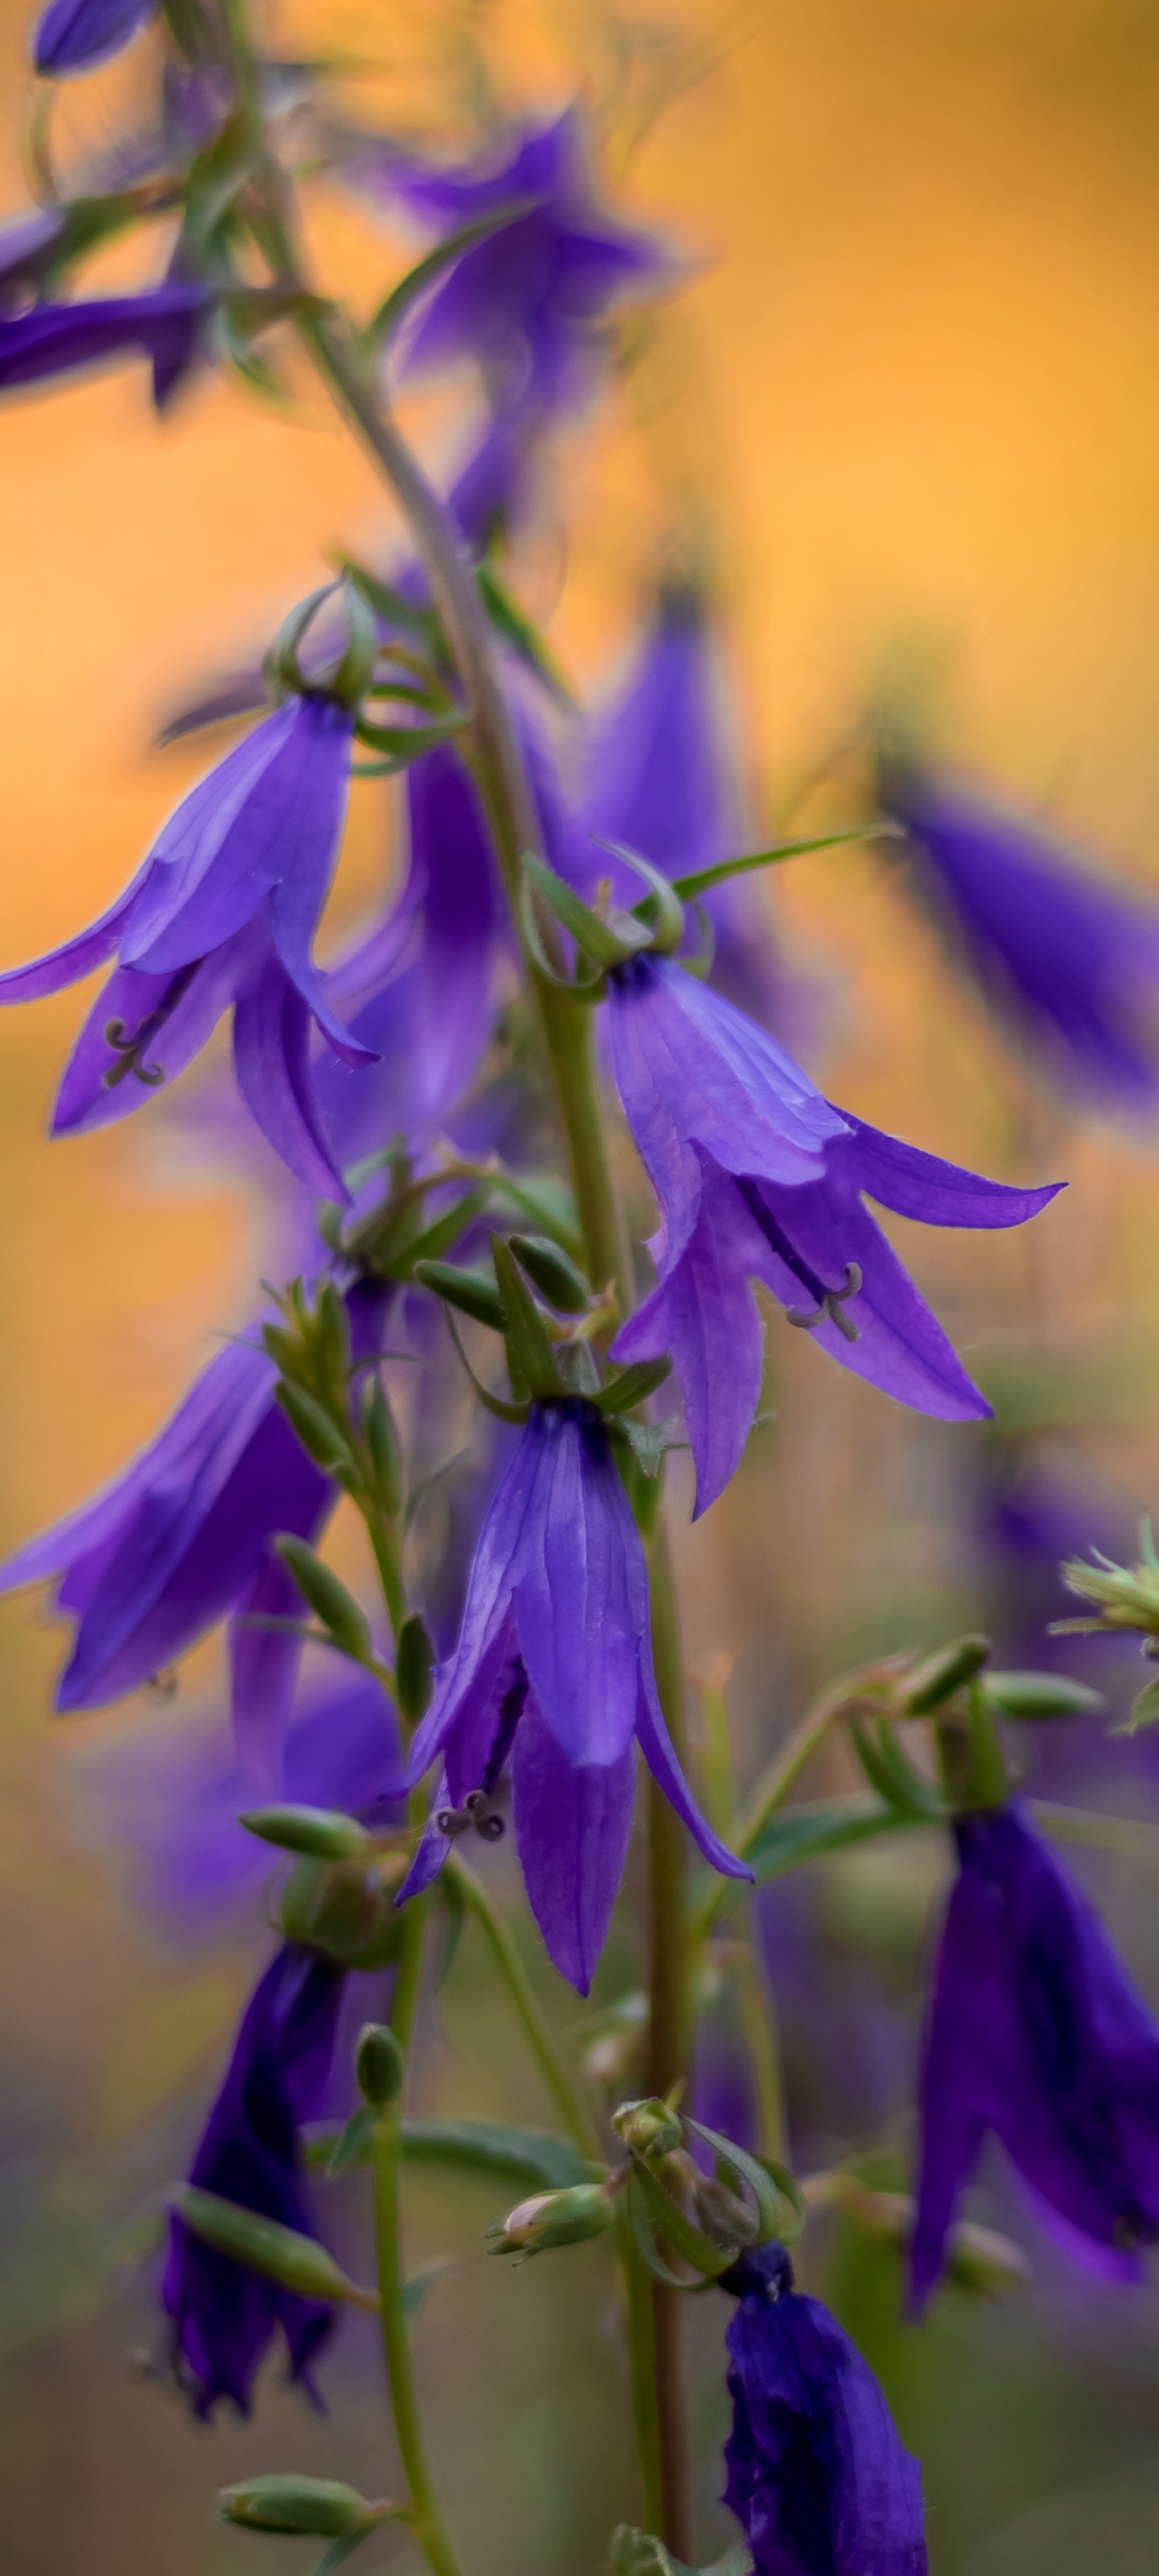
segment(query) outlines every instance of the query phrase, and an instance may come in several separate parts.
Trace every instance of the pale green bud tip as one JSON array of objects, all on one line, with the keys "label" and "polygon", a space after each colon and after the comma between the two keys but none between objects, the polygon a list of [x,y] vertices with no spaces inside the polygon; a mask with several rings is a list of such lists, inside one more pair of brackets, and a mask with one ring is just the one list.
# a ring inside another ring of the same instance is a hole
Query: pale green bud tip
[{"label": "pale green bud tip", "polygon": [[613,2115],[613,2124],[624,2144],[641,2155],[664,2154],[673,2151],[681,2144],[683,2133],[680,2118],[664,2100],[654,2097],[621,2105]]},{"label": "pale green bud tip", "polygon": [[363,2026],[356,2043],[355,2060],[356,2081],[366,2103],[375,2109],[382,2109],[398,2098],[403,2083],[404,2063],[401,2050],[393,2032],[385,2025],[369,2023]]},{"label": "pale green bud tip", "polygon": [[262,2475],[219,2492],[219,2510],[224,2521],[252,2529],[282,2534],[307,2534],[337,2538],[367,2528],[372,2522],[385,2518],[383,2506],[370,2506],[358,2491],[342,2482],[287,2474]]},{"label": "pale green bud tip", "polygon": [[580,2184],[568,2189],[536,2195],[519,2204],[503,2219],[487,2229],[488,2251],[493,2254],[513,2253],[525,2256],[553,2247],[578,2242],[604,2233],[612,2224],[612,2203],[603,2184]]},{"label": "pale green bud tip", "polygon": [[247,1831],[279,1848],[322,1860],[345,1860],[357,1858],[369,1849],[369,1838],[355,1819],[341,1813],[303,1805],[285,1804],[243,1813],[237,1820]]}]

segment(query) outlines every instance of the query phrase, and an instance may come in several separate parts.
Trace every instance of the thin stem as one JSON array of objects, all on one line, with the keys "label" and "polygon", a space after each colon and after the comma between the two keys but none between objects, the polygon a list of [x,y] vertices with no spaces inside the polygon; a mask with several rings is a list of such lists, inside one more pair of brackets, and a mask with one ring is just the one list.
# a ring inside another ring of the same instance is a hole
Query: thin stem
[{"label": "thin stem", "polygon": [[652,2281],[635,2242],[622,2199],[616,2210],[616,2238],[624,2276],[629,2363],[642,2490],[642,2528],[658,2537],[663,2537],[664,2503],[653,2333]]},{"label": "thin stem", "polygon": [[411,2502],[408,2523],[436,2576],[459,2576],[458,2562],[442,2522],[429,2469],[418,2406],[405,2310],[400,2203],[402,2095],[382,2112],[376,2125],[374,2171],[376,2233],[383,2344],[396,2439]]},{"label": "thin stem", "polygon": [[[682,1825],[654,1780],[648,1790],[649,1852],[648,1973],[650,2010],[645,2082],[648,2093],[663,2095],[686,2076],[690,2060],[692,2023],[686,1844]],[[662,2503],[661,2536],[672,2555],[686,2562],[690,2553],[686,2403],[683,2372],[683,2301],[681,2295],[652,2280],[653,2358]],[[661,1514],[648,1542],[653,1656],[659,1697],[678,1762],[686,1759],[684,1681],[677,1612],[666,1531]]]},{"label": "thin stem", "polygon": [[784,2115],[774,2010],[751,1938],[747,1930],[736,1943],[731,1965],[735,1980],[739,2016],[756,2088],[760,2152],[781,2162],[784,2150]]},{"label": "thin stem", "polygon": [[465,1903],[484,1934],[546,2088],[566,2129],[587,2159],[601,2162],[599,2144],[593,2123],[576,2092],[561,2059],[553,2035],[538,2004],[519,1953],[508,1930],[494,1911],[481,1883],[456,1854],[450,1854],[443,1867],[457,1885]]}]

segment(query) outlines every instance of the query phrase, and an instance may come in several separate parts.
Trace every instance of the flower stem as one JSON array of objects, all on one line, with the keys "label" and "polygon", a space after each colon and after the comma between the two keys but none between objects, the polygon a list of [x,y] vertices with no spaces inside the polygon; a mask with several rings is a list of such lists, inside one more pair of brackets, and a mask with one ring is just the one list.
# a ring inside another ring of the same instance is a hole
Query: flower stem
[{"label": "flower stem", "polygon": [[536,2000],[521,1958],[508,1930],[494,1910],[481,1883],[456,1855],[448,1855],[443,1871],[457,1885],[464,1902],[484,1934],[546,2088],[563,2123],[585,2157],[600,2162],[599,2144],[592,2122],[574,2088],[561,2059],[552,2034]]},{"label": "flower stem", "polygon": [[653,2284],[632,2235],[623,2201],[617,2208],[616,2233],[624,2280],[630,2375],[642,2490],[642,2524],[647,2532],[662,2537],[664,2518],[664,2501],[654,2345]]},{"label": "flower stem", "polygon": [[[400,2199],[402,2095],[381,2113],[375,2131],[374,2181],[376,2233],[383,2344],[396,2439],[410,2498],[409,2525],[435,2576],[459,2576],[458,2562],[442,2522],[428,2464],[419,2412],[404,2300]],[[421,1949],[421,1920],[417,1927],[416,1948]]]}]

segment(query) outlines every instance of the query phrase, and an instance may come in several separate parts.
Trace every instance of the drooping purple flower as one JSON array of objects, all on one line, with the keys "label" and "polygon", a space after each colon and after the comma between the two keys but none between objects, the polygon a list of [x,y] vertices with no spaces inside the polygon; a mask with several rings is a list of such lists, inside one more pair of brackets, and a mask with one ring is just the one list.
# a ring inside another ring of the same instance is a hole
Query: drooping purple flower
[{"label": "drooping purple flower", "polygon": [[830,1105],[772,1038],[669,961],[648,958],[618,969],[608,978],[612,1058],[619,1096],[660,1207],[661,1225],[651,1244],[659,1275],[657,1286],[616,1337],[613,1356],[624,1361],[672,1352],[697,1470],[697,1512],[717,1497],[739,1461],[759,1393],[763,1337],[749,1282],[761,1278],[795,1322],[806,1325],[831,1357],[913,1408],[946,1420],[985,1416],[989,1410],[862,1201],[863,1192],[897,1213],[929,1224],[1000,1227],[1023,1222],[1054,1197],[1056,1185],[1026,1192],[986,1181],[914,1149]]},{"label": "drooping purple flower", "polygon": [[[346,1972],[329,1957],[288,1943],[279,1950],[247,2005],[228,2070],[189,2171],[190,2183],[302,2234],[315,2235],[297,2155],[294,2132],[316,2113],[328,2075]],[[279,2324],[288,2346],[292,2376],[319,2406],[312,2368],[333,2328],[333,2311],[229,2260],[192,2235],[175,2212],[170,2219],[170,2251],[162,2289],[163,2304],[173,2324],[174,2365],[199,2417],[207,2419],[223,2396],[248,2416],[256,2373]]]},{"label": "drooping purple flower", "polygon": [[358,163],[351,175],[372,193],[400,202],[420,219],[449,233],[517,198],[536,199],[526,213],[465,252],[426,301],[408,343],[407,362],[412,370],[471,356],[482,362],[497,410],[550,413],[580,397],[590,380],[601,320],[624,296],[652,289],[671,273],[671,258],[659,244],[607,215],[595,196],[583,129],[577,109],[569,108],[553,125],[524,133],[502,157],[439,171],[380,149]]},{"label": "drooping purple flower", "polygon": [[[738,855],[744,847],[741,798],[722,684],[703,603],[695,588],[687,584],[660,590],[654,618],[622,684],[588,730],[575,823],[573,879],[589,901],[597,881],[611,877],[614,902],[630,909],[644,891],[639,878],[599,842],[625,843],[672,877],[701,870]],[[765,902],[752,879],[737,878],[710,890],[701,900],[713,933],[712,983],[764,1022],[783,1017],[789,983],[778,961]],[[699,932],[691,921],[685,946],[695,949]]]},{"label": "drooping purple flower", "polygon": [[114,57],[156,13],[159,0],[50,0],[36,21],[32,42],[32,61],[39,74],[57,77],[88,70]]},{"label": "drooping purple flower", "polygon": [[955,1827],[959,1868],[943,1928],[930,1991],[921,2077],[922,2163],[911,2263],[911,2303],[920,2309],[942,2269],[946,2233],[987,2131],[998,2136],[1049,2229],[1087,2267],[1114,2278],[1138,2278],[1137,2247],[1159,2235],[1159,2031],[1085,1896],[1074,1886],[1017,1806],[961,1817]]},{"label": "drooping purple flower", "polygon": [[752,1874],[722,1846],[696,1809],[674,1755],[657,1697],[650,1640],[648,1579],[642,1546],[598,1410],[578,1398],[533,1406],[518,1451],[493,1495],[476,1546],[458,1648],[439,1676],[434,1699],[414,1738],[410,1770],[416,1781],[439,1755],[445,1767],[432,1818],[402,1896],[430,1883],[452,1834],[471,1826],[493,1831],[493,1800],[503,1771],[509,1767],[514,1830],[528,1896],[550,1957],[571,1984],[587,1993],[621,1875],[633,1813],[635,1737],[654,1776],[711,1864],[732,1877]]},{"label": "drooping purple flower", "polygon": [[[8,1590],[51,1576],[61,1576],[56,1603],[77,1620],[71,1654],[55,1690],[54,1706],[63,1713],[96,1707],[144,1686],[224,1617],[231,1617],[232,1696],[239,1753],[251,1777],[276,1791],[300,1652],[299,1640],[284,1630],[246,1623],[301,1615],[300,1597],[269,1542],[280,1532],[315,1539],[336,1498],[337,1487],[307,1457],[275,1400],[276,1370],[262,1350],[232,1343],[210,1362],[159,1434],[102,1493],[12,1555],[0,1570],[0,1588]],[[381,1289],[354,1287],[347,1297],[354,1360],[380,1348],[386,1300]]]},{"label": "drooping purple flower", "polygon": [[0,390],[19,387],[137,349],[153,364],[155,397],[160,407],[170,386],[191,364],[212,309],[212,299],[203,284],[174,280],[144,293],[69,303],[44,303],[19,314],[0,314]]},{"label": "drooping purple flower", "polygon": [[223,1013],[232,1006],[234,1061],[240,1089],[268,1140],[293,1172],[328,1195],[347,1195],[329,1152],[313,1092],[309,1048],[311,1020],[345,1063],[366,1065],[375,1057],[336,1017],[311,954],[314,931],[330,883],[346,807],[352,718],[336,699],[320,694],[291,699],[261,723],[183,798],[120,898],[83,933],[33,963],[0,974],[0,1006],[42,996],[80,980],[116,952],[116,966],[81,1030],[60,1086],[51,1124],[54,1136],[90,1129],[126,1115],[143,1093],[173,1079],[203,1046]]},{"label": "drooping purple flower", "polygon": [[958,786],[901,765],[885,767],[881,792],[884,810],[903,827],[951,947],[974,973],[997,1012],[1013,1026],[1063,1088],[1096,1106],[1137,1112],[1153,1110],[1159,1093],[1155,1031],[1159,1012],[1159,913],[1108,879],[1083,870],[1041,830]]},{"label": "drooping purple flower", "polygon": [[927,2565],[919,2464],[903,2447],[876,2378],[838,2323],[818,2300],[795,2291],[791,2263],[783,2247],[769,2243],[746,2253],[721,2279],[739,2303],[726,2332],[733,2425],[725,2451],[728,2476],[723,2501],[742,2523],[757,2576],[925,2576]]}]

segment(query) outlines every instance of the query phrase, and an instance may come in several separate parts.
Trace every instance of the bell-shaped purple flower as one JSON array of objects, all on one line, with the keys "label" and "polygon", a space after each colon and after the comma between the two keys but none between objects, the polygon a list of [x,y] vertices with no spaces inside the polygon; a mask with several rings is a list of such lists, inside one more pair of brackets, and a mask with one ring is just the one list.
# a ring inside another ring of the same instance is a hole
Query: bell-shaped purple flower
[{"label": "bell-shaped purple flower", "polygon": [[[297,2154],[294,2132],[317,2112],[328,2075],[346,1973],[333,1960],[289,1943],[279,1950],[248,2003],[227,2073],[189,2171],[190,2183],[302,2234],[315,2235]],[[288,2346],[292,2377],[320,2405],[310,2374],[334,2323],[333,2309],[240,2266],[194,2237],[174,2213],[161,2299],[173,2325],[174,2366],[200,2417],[209,2418],[218,2399],[229,2397],[242,2415],[249,2414],[255,2375],[279,2324]]]},{"label": "bell-shaped purple flower", "polygon": [[180,802],[122,896],[86,930],[40,960],[0,974],[0,1005],[40,997],[80,980],[115,953],[118,961],[81,1031],[61,1083],[51,1123],[55,1136],[92,1128],[122,1117],[149,1090],[170,1082],[203,1046],[223,1013],[232,1006],[234,1060],[239,1086],[261,1129],[291,1171],[327,1195],[347,1196],[320,1121],[311,1075],[309,1037],[312,1020],[341,1059],[353,1065],[372,1063],[375,1055],[336,1018],[310,950],[332,875],[346,809],[352,718],[335,698],[320,694],[291,699],[252,731]]},{"label": "bell-shaped purple flower", "polygon": [[1159,2235],[1159,2031],[1091,1907],[1015,1804],[961,1817],[955,1828],[960,1866],[943,1928],[930,1991],[921,2077],[922,2162],[911,2264],[911,2304],[919,2310],[939,2275],[955,2207],[988,2131],[997,2134],[1051,2233],[1088,2268],[1116,2278],[1138,2278],[1137,2246]]},{"label": "bell-shaped purple flower", "polygon": [[728,2476],[723,2500],[743,2525],[757,2576],[925,2576],[927,2565],[919,2464],[903,2447],[876,2378],[838,2323],[820,2302],[795,2290],[789,2256],[775,2243],[746,2252],[720,2281],[739,2303],[726,2331],[733,2424],[725,2452]]},{"label": "bell-shaped purple flower", "polygon": [[[263,1351],[237,1342],[211,1360],[155,1440],[102,1493],[18,1551],[0,1569],[0,1587],[7,1591],[52,1575],[60,1577],[56,1603],[76,1620],[72,1652],[56,1687],[53,1706],[65,1713],[99,1706],[139,1688],[180,1657],[219,1620],[231,1617],[232,1696],[238,1749],[252,1778],[276,1791],[300,1652],[295,1635],[247,1622],[298,1615],[300,1599],[270,1541],[283,1531],[313,1541],[332,1507],[338,1489],[305,1454],[275,1399],[276,1370]],[[381,1290],[357,1287],[347,1295],[354,1360],[380,1348],[386,1302]]]},{"label": "bell-shaped purple flower", "polygon": [[[744,847],[741,798],[723,685],[703,604],[695,588],[687,584],[661,590],[654,618],[619,689],[596,718],[587,735],[574,833],[572,880],[590,902],[597,881],[611,877],[614,901],[629,910],[643,892],[639,878],[599,842],[626,844],[674,878],[736,857]],[[791,1008],[795,998],[777,956],[765,900],[752,878],[735,878],[709,890],[701,901],[713,934],[712,982],[767,1025]],[[691,921],[685,945],[695,949],[699,933]]]},{"label": "bell-shaped purple flower", "polygon": [[201,283],[173,280],[145,293],[70,303],[44,303],[18,314],[0,313],[0,390],[18,387],[135,350],[145,355],[153,364],[155,400],[161,408],[167,394],[192,363],[212,309],[212,298]]},{"label": "bell-shaped purple flower", "polygon": [[114,57],[156,13],[159,0],[50,0],[36,21],[32,42],[32,60],[38,73],[55,77],[89,70]]},{"label": "bell-shaped purple flower", "polygon": [[528,1897],[550,1956],[570,1984],[587,1993],[621,1875],[631,1823],[635,1774],[634,1743],[707,1859],[728,1876],[750,1877],[700,1817],[676,1761],[657,1697],[650,1638],[648,1578],[642,1545],[598,1410],[578,1398],[533,1406],[519,1448],[492,1498],[476,1546],[457,1651],[439,1675],[434,1699],[413,1740],[410,1771],[416,1781],[438,1755],[445,1768],[430,1825],[401,1897],[430,1882],[452,1835],[473,1825],[486,1836],[495,1829],[494,1797],[504,1770],[509,1768],[514,1830]]},{"label": "bell-shaped purple flower", "polygon": [[1097,1107],[1152,1112],[1158,1099],[1156,1029],[1159,1014],[1159,913],[1108,879],[1083,871],[1045,834],[1023,819],[924,772],[899,765],[885,767],[882,806],[903,827],[919,865],[921,883],[957,956],[971,969],[994,1008],[1030,1046],[1059,1086]]},{"label": "bell-shaped purple flower", "polygon": [[671,258],[658,244],[605,214],[594,194],[580,114],[573,107],[547,128],[526,132],[501,158],[454,168],[426,169],[395,154],[361,162],[353,175],[373,193],[398,201],[423,221],[451,232],[517,198],[535,199],[525,214],[464,252],[426,301],[408,343],[407,360],[411,370],[471,356],[486,368],[491,397],[500,411],[551,412],[585,392],[598,346],[598,326],[611,307],[633,292],[647,291],[671,274]]},{"label": "bell-shaped purple flower", "polygon": [[862,1192],[899,1214],[931,1224],[997,1228],[1026,1221],[1055,1195],[1055,1186],[1025,1192],[981,1179],[886,1135],[827,1103],[779,1046],[739,1012],[667,961],[645,958],[608,977],[612,1060],[624,1112],[660,1204],[661,1226],[651,1245],[659,1274],[657,1286],[617,1336],[613,1356],[622,1361],[672,1353],[697,1469],[697,1512],[717,1497],[739,1462],[759,1394],[763,1344],[750,1281],[761,1278],[796,1323],[806,1326],[829,1355],[900,1401],[941,1419],[968,1419],[990,1412],[863,1202]]}]

